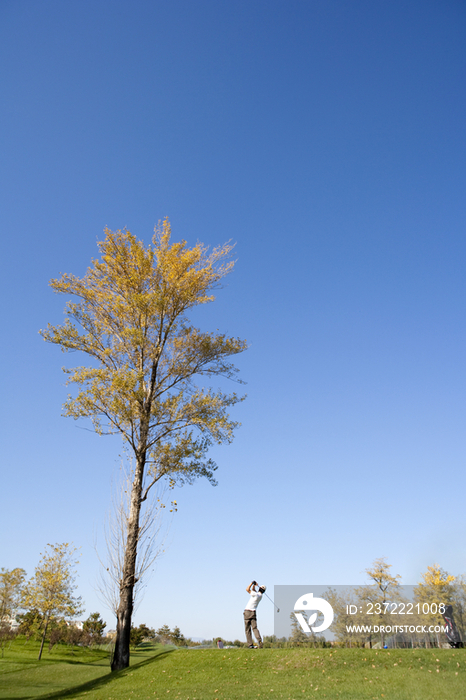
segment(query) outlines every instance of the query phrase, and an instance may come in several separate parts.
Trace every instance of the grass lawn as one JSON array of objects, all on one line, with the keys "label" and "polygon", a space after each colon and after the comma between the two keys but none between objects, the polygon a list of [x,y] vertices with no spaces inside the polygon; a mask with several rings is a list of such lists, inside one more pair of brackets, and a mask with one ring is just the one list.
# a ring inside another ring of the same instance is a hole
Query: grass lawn
[{"label": "grass lawn", "polygon": [[16,644],[0,663],[0,698],[22,699],[37,698],[85,698],[91,700],[132,700],[136,698],[187,700],[223,700],[277,698],[326,698],[330,700],[368,700],[383,698],[387,700],[449,700],[466,698],[466,650],[389,650],[339,649],[275,649],[173,650],[147,645],[132,654],[132,667],[119,673],[109,673],[108,656],[105,652],[77,651],[74,660],[65,648],[46,656],[40,664],[32,659],[15,658]]},{"label": "grass lawn", "polygon": [[[65,693],[72,688],[74,694],[70,697],[80,697],[90,688],[96,690],[115,676],[110,671],[110,651],[103,649],[91,649],[56,645],[50,653],[45,646],[41,662],[37,661],[40,643],[32,641],[25,642],[24,638],[18,638],[11,646],[5,650],[4,657],[0,659],[0,699],[25,700],[31,698],[58,698],[65,697]],[[160,646],[142,645],[130,654],[132,667],[153,658],[158,654],[166,654],[168,649]]]}]

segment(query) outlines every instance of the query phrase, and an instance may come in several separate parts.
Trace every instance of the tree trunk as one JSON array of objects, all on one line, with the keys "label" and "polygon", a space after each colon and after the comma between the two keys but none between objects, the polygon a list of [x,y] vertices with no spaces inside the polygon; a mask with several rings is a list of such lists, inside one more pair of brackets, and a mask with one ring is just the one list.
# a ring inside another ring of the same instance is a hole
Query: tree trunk
[{"label": "tree trunk", "polygon": [[146,456],[145,451],[138,455],[131,495],[130,511],[127,528],[127,537],[122,574],[120,581],[120,599],[117,614],[117,625],[115,647],[111,667],[112,672],[129,667],[130,649],[130,637],[133,606],[133,591],[134,593],[137,548],[139,537],[139,522],[144,469]]},{"label": "tree trunk", "polygon": [[44,645],[47,630],[50,616],[51,615],[47,614],[45,621],[44,631],[42,637],[40,649],[38,657],[38,661],[40,661]]}]

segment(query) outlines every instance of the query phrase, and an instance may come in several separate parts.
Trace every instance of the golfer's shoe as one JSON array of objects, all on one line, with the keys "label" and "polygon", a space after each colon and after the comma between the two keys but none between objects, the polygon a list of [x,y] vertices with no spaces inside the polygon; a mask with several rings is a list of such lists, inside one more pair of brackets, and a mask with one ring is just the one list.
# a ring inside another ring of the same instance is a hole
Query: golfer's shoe
[{"label": "golfer's shoe", "polygon": [[261,641],[258,646],[259,648],[263,648],[263,644]]},{"label": "golfer's shoe", "polygon": [[257,648],[255,646],[251,644],[251,645],[248,646],[249,649],[252,649]]}]

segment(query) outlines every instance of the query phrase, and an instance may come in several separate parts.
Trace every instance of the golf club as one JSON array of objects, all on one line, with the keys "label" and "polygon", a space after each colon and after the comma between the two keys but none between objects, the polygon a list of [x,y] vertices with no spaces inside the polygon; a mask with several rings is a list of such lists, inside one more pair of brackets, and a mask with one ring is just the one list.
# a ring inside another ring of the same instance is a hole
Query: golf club
[{"label": "golf club", "polygon": [[276,605],[273,600],[269,597],[267,593],[264,590],[264,593],[266,596],[272,603],[276,608],[277,609],[277,613],[281,612],[280,611],[280,609]]}]

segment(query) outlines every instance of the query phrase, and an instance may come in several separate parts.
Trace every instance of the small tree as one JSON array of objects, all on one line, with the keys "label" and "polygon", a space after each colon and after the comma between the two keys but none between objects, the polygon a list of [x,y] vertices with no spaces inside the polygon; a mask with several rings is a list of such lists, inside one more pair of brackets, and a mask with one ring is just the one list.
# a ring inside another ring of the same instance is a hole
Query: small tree
[{"label": "small tree", "polygon": [[41,657],[48,627],[52,618],[58,616],[68,619],[76,617],[81,611],[81,599],[74,596],[75,586],[75,575],[74,566],[78,563],[72,559],[76,548],[71,548],[68,543],[47,545],[48,549],[44,552],[32,578],[26,585],[23,598],[23,607],[36,610],[43,618],[43,629],[38,661]]},{"label": "small tree", "polygon": [[[67,304],[67,318],[62,326],[49,326],[42,334],[46,341],[57,344],[64,350],[84,352],[91,360],[91,365],[67,370],[69,381],[79,387],[76,398],[70,397],[65,406],[66,415],[76,418],[90,418],[97,433],[117,433],[123,437],[135,460],[117,614],[117,629],[112,671],[128,667],[134,586],[137,582],[137,558],[141,508],[154,484],[166,478],[181,484],[206,476],[214,484],[215,463],[206,457],[211,444],[230,442],[237,423],[229,419],[228,409],[242,399],[234,393],[228,394],[209,386],[213,377],[235,379],[237,370],[228,358],[247,349],[245,341],[199,330],[189,322],[187,315],[193,308],[214,301],[213,291],[233,266],[233,261],[226,262],[232,250],[229,244],[216,248],[210,254],[201,242],[189,249],[185,241],[171,244],[171,224],[166,220],[155,231],[152,246],[146,247],[128,231],[106,231],[105,240],[100,243],[101,261],[94,260],[83,279],[67,274],[50,282],[56,292],[73,296],[74,300]],[[195,378],[202,378],[204,385],[200,387]]]},{"label": "small tree", "polygon": [[69,636],[70,628],[64,619],[60,619],[51,618],[49,624],[49,653],[57,643],[64,642],[69,642]]},{"label": "small tree", "polygon": [[11,642],[17,635],[17,631],[13,630],[8,622],[4,621],[0,621],[0,639],[1,657],[3,658],[4,654],[4,650],[7,644]]},{"label": "small tree", "polygon": [[153,628],[149,628],[143,623],[136,627],[132,627],[131,630],[130,640],[132,646],[136,646],[142,643],[144,639],[148,638],[152,638],[155,636],[155,632]]},{"label": "small tree", "polygon": [[[303,631],[296,617],[294,612],[290,614],[291,626],[292,631],[288,641],[289,641],[290,646],[304,646],[308,645],[310,640],[310,636]],[[300,610],[298,611],[294,611],[302,615],[303,619],[308,623],[308,613],[304,610]]]},{"label": "small tree", "polygon": [[33,609],[17,616],[19,624],[18,630],[19,634],[25,635],[28,640],[32,637],[37,636],[39,632],[43,627],[43,617],[39,611],[35,609]]},{"label": "small tree", "polygon": [[0,622],[6,622],[13,617],[20,606],[22,590],[26,576],[26,572],[21,568],[17,568],[9,570],[2,567],[0,570]]},{"label": "small tree", "polygon": [[84,641],[84,635],[83,631],[73,624],[67,625],[67,630],[65,639],[67,644],[71,647],[76,646]]},{"label": "small tree", "polygon": [[101,641],[106,624],[101,618],[99,612],[91,613],[88,618],[84,621],[83,626],[83,631],[87,638],[90,644],[98,643]]},{"label": "small tree", "polygon": [[172,635],[171,630],[169,626],[165,624],[158,629],[156,630],[155,634],[159,637],[161,642],[164,644],[170,643],[172,638]]},{"label": "small tree", "polygon": [[168,643],[173,644],[177,646],[185,646],[188,641],[182,633],[178,626],[174,627],[173,632],[168,625],[163,625],[162,627],[155,631],[155,635],[160,638],[160,641],[165,644]]},{"label": "small tree", "polygon": [[173,630],[172,635],[172,639],[173,643],[177,646],[184,646],[186,643],[186,639],[177,625]]}]

